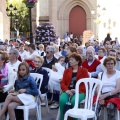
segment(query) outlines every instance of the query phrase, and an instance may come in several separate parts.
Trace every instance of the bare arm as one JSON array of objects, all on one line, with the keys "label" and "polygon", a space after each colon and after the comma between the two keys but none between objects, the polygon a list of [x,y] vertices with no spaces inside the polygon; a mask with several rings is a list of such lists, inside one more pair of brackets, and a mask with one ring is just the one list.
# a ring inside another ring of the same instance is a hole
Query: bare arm
[{"label": "bare arm", "polygon": [[102,100],[109,96],[114,95],[120,92],[120,86],[119,88],[120,84],[120,78],[118,78],[116,82],[116,89],[108,93],[104,94],[100,96],[100,100]]}]

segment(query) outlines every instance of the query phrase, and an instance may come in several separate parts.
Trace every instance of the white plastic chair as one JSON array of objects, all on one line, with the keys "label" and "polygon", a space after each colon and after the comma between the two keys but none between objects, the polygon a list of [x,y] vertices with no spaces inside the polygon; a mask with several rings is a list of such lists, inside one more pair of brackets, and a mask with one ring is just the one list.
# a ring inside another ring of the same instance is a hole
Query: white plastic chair
[{"label": "white plastic chair", "polygon": [[[56,120],[59,120],[60,118],[60,106],[57,113],[57,115]],[[86,103],[85,102],[85,100],[83,100],[79,103],[82,104]]]},{"label": "white plastic chair", "polygon": [[[23,110],[24,114],[24,120],[29,120],[29,110],[32,109],[36,109],[37,113],[36,116],[37,114],[37,119],[40,120],[42,120],[41,115],[41,105],[39,104],[38,106],[38,101],[34,101],[36,102],[32,104],[27,106],[23,105],[24,106],[17,106],[16,109],[20,109]],[[43,77],[43,75],[36,73],[30,73],[30,74],[35,80],[37,85],[38,84],[39,84],[39,88],[40,88],[42,83]],[[9,120],[9,115],[7,115],[7,120]],[[40,89],[39,90],[40,92]],[[37,96],[37,98],[38,98],[38,97]]]},{"label": "white plastic chair", "polygon": [[[49,109],[48,102],[47,93],[41,94],[41,97],[44,98],[45,98],[46,107],[47,113],[49,113]],[[48,77],[49,75],[49,74],[51,70],[52,69],[45,67],[41,67],[44,69],[48,72]]]},{"label": "white plastic chair", "polygon": [[[59,107],[57,115],[56,120],[59,120],[60,116],[60,109]],[[85,103],[85,100],[83,100],[79,103],[81,104]],[[92,73],[88,72],[89,78],[91,78],[91,74]]]},{"label": "white plastic chair", "polygon": [[[96,120],[96,116],[95,113],[98,100],[98,96],[99,97],[102,86],[102,84],[101,80],[93,78],[82,78],[84,79],[80,79],[76,84],[75,93],[76,93],[75,98],[75,105],[73,109],[70,109],[65,113],[64,120],[67,120],[68,116],[71,116],[73,118],[78,118],[82,120],[87,120],[89,118],[95,118],[95,120]],[[79,85],[82,83],[84,83],[86,88],[86,92],[85,103],[84,109],[80,108],[78,108],[79,91]],[[99,84],[99,89],[96,101],[95,111],[92,110],[93,97],[95,92],[96,88]]]}]

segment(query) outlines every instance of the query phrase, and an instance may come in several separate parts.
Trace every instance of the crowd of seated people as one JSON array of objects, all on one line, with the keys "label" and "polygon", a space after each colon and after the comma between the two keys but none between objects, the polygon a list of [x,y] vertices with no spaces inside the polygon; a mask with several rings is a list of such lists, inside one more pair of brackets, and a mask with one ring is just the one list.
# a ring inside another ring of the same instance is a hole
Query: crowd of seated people
[{"label": "crowd of seated people", "polygon": [[[48,101],[50,105],[50,109],[55,109],[60,107],[60,120],[64,120],[64,111],[63,111],[65,104],[68,100],[71,95],[71,100],[72,106],[74,106],[75,98],[75,88],[76,82],[82,78],[87,78],[89,77],[102,79],[103,84],[102,93],[99,99],[98,109],[100,110],[101,107],[104,106],[104,101],[109,100],[109,102],[107,105],[108,112],[108,116],[109,120],[115,120],[115,112],[111,112],[114,114],[110,114],[110,111],[114,111],[118,104],[112,102],[111,98],[115,98],[119,99],[117,95],[120,91],[119,90],[119,82],[120,76],[119,78],[120,64],[120,47],[118,43],[116,45],[116,41],[113,42],[109,36],[104,41],[100,43],[95,40],[86,42],[84,47],[80,44],[78,39],[77,41],[78,43],[71,39],[64,42],[62,39],[60,46],[54,43],[55,42],[50,42],[50,45],[43,45],[45,44],[36,45],[32,43],[28,45],[24,42],[19,43],[15,44],[11,39],[8,43],[2,43],[0,46],[0,102],[5,102],[4,108],[0,112],[0,118],[7,109],[10,115],[10,120],[14,119],[16,115],[16,120],[21,120],[23,115],[22,111],[13,111],[17,105],[24,105],[24,101],[18,99],[19,95],[13,97],[13,93],[15,89],[21,94],[25,93],[33,96],[36,96],[38,93],[36,89],[37,85],[33,82],[29,84],[34,84],[35,88],[29,88],[35,90],[35,94],[30,92],[25,88],[18,87],[19,80],[22,79],[30,81],[34,81],[28,73],[37,73],[43,75],[43,81],[40,90],[42,94],[46,93],[47,95]],[[85,98],[85,87],[81,85],[80,93],[79,102]],[[12,72],[16,73],[16,81],[11,79],[13,76]],[[12,93],[8,97],[8,91]],[[27,71],[22,73],[23,69]],[[14,103],[10,102],[14,99]],[[22,113],[18,115],[18,114],[17,112]],[[47,70],[47,69],[49,69],[49,74]],[[29,72],[28,70],[27,66],[29,68]],[[20,115],[22,117],[17,117]],[[18,59],[21,58],[21,62],[20,59]],[[11,76],[8,75],[11,74]]]}]

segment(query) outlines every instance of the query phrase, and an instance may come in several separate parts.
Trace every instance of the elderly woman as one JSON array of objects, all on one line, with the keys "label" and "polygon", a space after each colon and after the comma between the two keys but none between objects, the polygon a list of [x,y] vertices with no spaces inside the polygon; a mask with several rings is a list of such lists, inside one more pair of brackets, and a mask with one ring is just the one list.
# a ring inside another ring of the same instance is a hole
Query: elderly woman
[{"label": "elderly woman", "polygon": [[97,110],[99,112],[100,109],[102,105],[107,105],[108,120],[115,120],[115,106],[116,106],[120,105],[120,99],[118,98],[118,94],[120,91],[120,71],[116,70],[115,69],[116,61],[114,57],[110,57],[110,56],[106,58],[105,59],[103,63],[106,68],[106,71],[99,73],[99,79],[101,79],[103,84],[103,85],[101,93],[102,93],[99,98],[99,102]]},{"label": "elderly woman", "polygon": [[35,73],[42,74],[43,75],[43,79],[40,91],[41,91],[42,94],[46,93],[48,89],[48,83],[49,79],[48,74],[46,70],[42,69],[42,64],[43,66],[44,61],[43,57],[39,56],[36,56],[34,59],[34,61],[35,69],[31,70],[31,73]]},{"label": "elderly woman", "polygon": [[[71,65],[71,67],[65,70],[63,76],[63,80],[62,78],[61,84],[62,94],[61,94],[59,102],[60,106],[60,120],[63,120],[64,118],[64,108],[66,103],[69,99],[70,95],[71,96],[71,100],[72,106],[74,106],[75,100],[75,88],[76,82],[82,78],[86,78],[89,77],[87,69],[80,67],[82,62],[82,58],[76,53],[72,53],[69,57],[70,67]],[[83,83],[80,87],[79,100],[79,102],[83,100],[85,97],[85,87]]]}]

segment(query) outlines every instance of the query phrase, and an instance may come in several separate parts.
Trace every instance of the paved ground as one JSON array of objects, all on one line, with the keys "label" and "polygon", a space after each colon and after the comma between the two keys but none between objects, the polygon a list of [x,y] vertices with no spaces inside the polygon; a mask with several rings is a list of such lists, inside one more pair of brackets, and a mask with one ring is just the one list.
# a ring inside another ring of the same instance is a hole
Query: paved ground
[{"label": "paved ground", "polygon": [[[56,116],[57,116],[58,109],[51,110],[50,108],[50,113],[48,115],[46,108],[44,107],[42,107],[42,120],[56,120]],[[35,111],[31,110],[33,111],[30,111],[30,120],[36,120]],[[99,120],[103,120],[103,119],[102,115],[99,119]],[[103,113],[102,114],[103,116]]]},{"label": "paved ground", "polygon": [[[50,113],[48,115],[46,108],[47,107],[42,107],[42,120],[56,120],[56,116],[57,116],[58,109],[51,110],[50,108]],[[35,110],[31,110],[30,113],[29,120],[37,120],[36,117]],[[101,116],[99,120],[103,120],[103,116],[102,118]],[[5,118],[1,119],[4,120],[5,120]]]},{"label": "paved ground", "polygon": [[[58,109],[51,110],[50,108],[50,113],[48,115],[46,108],[47,107],[42,107],[42,120],[56,120],[56,116],[57,116]],[[32,110],[30,112],[30,120],[36,120],[36,117],[35,112],[36,111]]]}]

